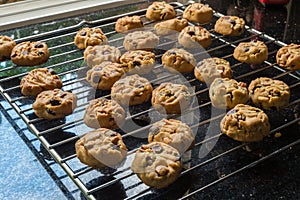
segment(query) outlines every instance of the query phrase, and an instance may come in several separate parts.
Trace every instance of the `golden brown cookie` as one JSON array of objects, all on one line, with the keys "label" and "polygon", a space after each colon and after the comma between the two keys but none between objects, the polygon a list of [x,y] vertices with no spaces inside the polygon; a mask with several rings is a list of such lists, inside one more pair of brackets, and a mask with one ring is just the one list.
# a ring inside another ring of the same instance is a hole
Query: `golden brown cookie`
[{"label": "golden brown cookie", "polygon": [[168,35],[174,33],[179,32],[188,25],[188,21],[185,19],[184,19],[175,18],[171,19],[159,22],[155,24],[154,29],[156,33],[156,34],[161,35]]},{"label": "golden brown cookie", "polygon": [[13,63],[19,66],[32,66],[44,64],[49,59],[50,55],[47,44],[43,42],[33,42],[27,41],[17,44],[12,50],[11,55],[11,59]]},{"label": "golden brown cookie", "polygon": [[165,68],[172,72],[176,71],[182,73],[192,72],[193,71],[196,64],[196,60],[192,54],[187,51],[183,49],[176,48],[172,48],[164,53],[162,57],[162,63]]},{"label": "golden brown cookie", "polygon": [[160,20],[164,20],[171,19],[176,17],[176,13],[173,6],[169,4],[164,1],[160,2],[153,2],[147,9],[146,14],[146,18],[156,21]]},{"label": "golden brown cookie", "polygon": [[221,16],[216,22],[214,28],[215,32],[219,33],[223,35],[230,36],[240,36],[245,30],[245,22],[243,18],[240,18],[236,16]]},{"label": "golden brown cookie", "polygon": [[168,114],[178,114],[182,113],[185,109],[189,107],[191,99],[191,95],[186,85],[181,84],[177,84],[169,82],[168,82],[160,84],[157,88],[156,87],[153,91],[151,102],[154,109],[160,112]]},{"label": "golden brown cookie", "polygon": [[20,83],[21,91],[22,94],[28,96],[36,96],[43,91],[50,90],[58,88],[58,89],[62,88],[62,82],[59,76],[55,73],[53,69],[42,68],[38,68],[31,71],[27,75],[23,77]]},{"label": "golden brown cookie", "polygon": [[182,154],[193,147],[195,137],[190,127],[186,124],[178,120],[172,119],[163,119],[159,121],[154,123],[151,127],[149,131],[148,140],[149,143],[154,142],[162,142],[167,144],[173,147],[178,150],[180,154]]},{"label": "golden brown cookie", "polygon": [[44,91],[38,94],[35,101],[32,106],[35,114],[40,118],[49,119],[53,119],[62,118],[68,115],[72,114],[77,105],[77,97],[76,95],[69,92],[62,91],[61,89],[53,89],[55,90],[50,90]]},{"label": "golden brown cookie", "polygon": [[107,62],[103,62],[100,64],[95,66],[91,69],[87,71],[87,74],[86,79],[90,84],[93,88],[97,89],[106,90],[110,90],[113,84],[120,79],[125,75],[124,67],[122,64],[109,62],[105,61]]},{"label": "golden brown cookie", "polygon": [[298,44],[290,44],[288,45],[283,47],[278,50],[276,55],[276,59],[277,63],[280,67],[285,68],[289,70],[300,70],[300,45]]},{"label": "golden brown cookie", "polygon": [[131,74],[146,74],[150,73],[153,69],[155,64],[155,55],[154,53],[150,51],[138,50],[131,50],[133,51],[128,51],[123,54],[120,59],[120,64],[121,62],[124,66],[125,73],[126,72],[127,72]]},{"label": "golden brown cookie", "polygon": [[181,46],[188,48],[198,48],[202,46],[204,48],[208,48],[211,44],[212,43],[211,36],[210,32],[204,28],[200,26],[187,26],[181,31],[178,37],[178,41]]},{"label": "golden brown cookie", "polygon": [[233,79],[223,78],[216,78],[211,84],[209,90],[209,95],[211,102],[213,106],[222,109],[230,109],[237,105],[238,104],[242,104],[247,103],[250,98],[246,83],[241,82],[237,82],[237,81]]},{"label": "golden brown cookie", "polygon": [[234,50],[233,57],[237,60],[244,63],[251,64],[259,64],[263,62],[268,59],[268,47],[261,41],[253,41],[249,42],[241,42]]},{"label": "golden brown cookie", "polygon": [[210,83],[216,78],[232,78],[233,74],[232,69],[231,71],[230,63],[224,59],[223,59],[215,57],[211,58],[207,58],[202,60],[203,61],[198,62],[194,70],[194,74],[196,78],[200,81],[204,82],[208,84],[212,84]]},{"label": "golden brown cookie", "polygon": [[184,10],[183,17],[184,18],[192,22],[201,23],[208,23],[212,21],[213,13],[213,11],[211,7],[207,5],[200,3],[195,3],[191,4]]},{"label": "golden brown cookie", "polygon": [[98,45],[94,46],[88,46],[84,51],[84,59],[88,66],[91,67],[98,65],[105,61],[115,62],[119,62],[119,59],[121,55],[121,53],[119,49],[113,46],[107,45]]},{"label": "golden brown cookie", "polygon": [[91,131],[86,134],[78,140],[75,144],[76,154],[79,160],[83,163],[93,168],[101,169],[106,167],[115,168],[119,167],[125,159],[127,155],[127,150],[126,146],[123,141],[121,135],[115,131],[104,128],[99,128],[99,129]]},{"label": "golden brown cookie", "polygon": [[74,44],[80,49],[84,49],[88,47],[88,46],[92,46],[106,44],[108,40],[104,33],[102,32],[101,28],[93,28],[85,27],[78,31],[74,39]]},{"label": "golden brown cookie", "polygon": [[225,115],[220,124],[220,127],[222,132],[235,140],[243,142],[255,142],[260,141],[266,136],[270,134],[270,125],[268,117],[263,111],[258,108],[247,105],[242,104],[238,104]]},{"label": "golden brown cookie", "polygon": [[10,37],[4,35],[0,35],[0,61],[4,61],[5,60],[10,59],[11,54],[12,50],[16,45],[16,42]]},{"label": "golden brown cookie", "polygon": [[140,16],[135,15],[133,16],[128,16],[122,17],[118,19],[115,25],[115,28],[116,32],[123,33],[127,32],[131,30],[142,28],[144,27],[143,23],[140,17]]},{"label": "golden brown cookie", "polygon": [[164,143],[158,142],[151,142],[153,143],[143,145],[139,148],[135,154],[135,156],[131,166],[132,171],[142,180],[142,182],[151,187],[162,188],[166,187],[177,180],[182,168],[181,158],[179,152],[174,148]]},{"label": "golden brown cookie", "polygon": [[261,77],[254,80],[252,80],[249,86],[249,92],[252,102],[257,106],[266,109],[270,110],[271,108],[275,108],[278,110],[282,109],[284,106],[288,105],[290,97],[290,90],[288,85],[282,81],[278,80],[274,80],[270,78],[266,77]]},{"label": "golden brown cookie", "polygon": [[151,97],[153,88],[151,84],[147,79],[140,76],[136,74],[128,76],[127,76],[121,79],[114,83],[111,90],[111,95],[112,99],[116,100],[119,104],[126,106],[141,104],[148,101]]},{"label": "golden brown cookie", "polygon": [[124,124],[126,115],[125,111],[116,101],[107,99],[105,98],[98,98],[90,101],[88,106],[85,111],[84,118],[84,123],[88,126],[92,128],[103,128],[114,129],[119,128]]},{"label": "golden brown cookie", "polygon": [[151,50],[158,46],[159,42],[159,37],[155,34],[149,31],[135,31],[129,33],[124,37],[124,41],[123,43],[124,47],[127,51],[132,50]]}]

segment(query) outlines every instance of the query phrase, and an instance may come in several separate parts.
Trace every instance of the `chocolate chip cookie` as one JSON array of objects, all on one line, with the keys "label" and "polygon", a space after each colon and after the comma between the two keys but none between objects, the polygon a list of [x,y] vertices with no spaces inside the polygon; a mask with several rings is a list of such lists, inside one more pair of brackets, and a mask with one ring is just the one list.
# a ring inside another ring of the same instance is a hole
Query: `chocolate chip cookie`
[{"label": "chocolate chip cookie", "polygon": [[176,13],[173,6],[163,1],[161,2],[153,2],[147,9],[146,14],[146,18],[156,21],[160,20],[164,20],[171,19],[176,17]]},{"label": "chocolate chip cookie", "polygon": [[77,97],[76,95],[71,93],[71,92],[62,91],[61,89],[53,89],[55,90],[50,90],[44,91],[38,94],[35,101],[32,106],[35,114],[40,118],[49,119],[53,119],[62,118],[66,116],[71,114],[76,107],[77,105]]},{"label": "chocolate chip cookie", "polygon": [[184,18],[192,22],[201,23],[208,23],[212,21],[213,13],[213,12],[212,8],[208,5],[207,5],[200,3],[194,3],[192,4],[191,4],[184,10],[183,17]]},{"label": "chocolate chip cookie", "polygon": [[182,73],[192,72],[193,71],[196,64],[196,60],[193,55],[187,51],[183,49],[176,48],[172,48],[164,53],[162,57],[162,63],[165,68],[172,72],[176,71]]},{"label": "chocolate chip cookie", "polygon": [[204,28],[200,26],[187,26],[181,31],[178,37],[178,43],[184,47],[189,48],[200,48],[198,47],[208,48],[211,44],[212,43],[211,36],[210,32]]},{"label": "chocolate chip cookie", "polygon": [[213,106],[222,109],[230,109],[237,105],[238,104],[242,104],[246,103],[250,99],[249,94],[246,83],[241,82],[237,82],[237,81],[233,79],[223,78],[216,78],[211,84],[209,90],[209,95],[211,102]]},{"label": "chocolate chip cookie", "polygon": [[90,84],[93,88],[97,89],[106,90],[110,90],[113,84],[124,76],[125,74],[124,68],[122,64],[109,62],[105,61],[107,62],[103,62],[100,64],[95,66],[91,69],[87,71],[87,74],[86,79]]},{"label": "chocolate chip cookie", "polygon": [[151,84],[147,79],[140,76],[136,74],[128,76],[127,76],[121,79],[114,83],[111,90],[111,95],[112,99],[116,100],[119,104],[126,106],[141,104],[148,101],[151,97],[153,88]]},{"label": "chocolate chip cookie", "polygon": [[143,23],[140,16],[135,15],[133,16],[125,16],[118,19],[115,25],[115,28],[116,32],[123,33],[125,33],[131,30],[142,28],[144,27]]},{"label": "chocolate chip cookie", "polygon": [[290,44],[288,45],[283,47],[278,50],[276,55],[276,59],[277,63],[280,67],[285,68],[289,70],[300,70],[300,45],[298,44]]},{"label": "chocolate chip cookie", "polygon": [[125,159],[127,155],[127,148],[122,139],[121,135],[115,131],[104,128],[98,128],[100,129],[90,131],[79,139],[75,144],[76,154],[79,160],[83,163],[93,168],[102,169],[106,167],[112,168],[116,168],[120,166]]},{"label": "chocolate chip cookie", "polygon": [[19,66],[34,66],[43,64],[49,60],[50,55],[47,44],[43,42],[33,42],[27,41],[17,44],[12,50],[11,55],[11,59],[13,63]]},{"label": "chocolate chip cookie", "polygon": [[20,83],[21,91],[22,94],[28,96],[36,96],[43,91],[56,89],[57,87],[58,89],[62,88],[62,82],[60,78],[55,72],[53,69],[42,68],[38,68],[31,71],[27,75],[23,77]]},{"label": "chocolate chip cookie", "polygon": [[243,42],[239,43],[237,47],[234,50],[233,57],[237,60],[243,63],[252,64],[259,64],[263,62],[268,59],[268,47],[261,41],[252,41],[248,42]]},{"label": "chocolate chip cookie", "polygon": [[129,33],[124,37],[124,41],[123,43],[124,47],[127,51],[132,50],[151,50],[158,46],[159,42],[159,37],[155,34],[150,31],[135,31]]},{"label": "chocolate chip cookie", "polygon": [[174,148],[164,143],[160,142],[151,142],[153,143],[143,145],[139,148],[135,154],[135,156],[131,166],[132,171],[142,180],[142,182],[151,187],[162,188],[166,187],[172,183],[176,181],[182,169],[182,164],[180,155],[178,151]]},{"label": "chocolate chip cookie", "polygon": [[277,110],[281,110],[284,106],[288,105],[290,97],[290,90],[288,85],[282,81],[278,80],[274,80],[270,78],[266,77],[261,77],[254,80],[252,80],[249,86],[249,93],[253,104],[259,107],[270,110],[271,108],[275,108]]},{"label": "chocolate chip cookie", "polygon": [[88,47],[88,46],[92,46],[106,44],[108,40],[104,33],[102,32],[101,28],[93,28],[85,27],[78,31],[74,39],[74,44],[80,49],[84,49]]},{"label": "chocolate chip cookie", "polygon": [[154,25],[154,29],[156,33],[156,34],[161,35],[168,35],[174,33],[180,32],[181,30],[187,26],[188,26],[188,21],[185,19],[184,19],[175,18],[171,19],[159,22]]},{"label": "chocolate chip cookie", "polygon": [[155,64],[155,55],[154,53],[150,51],[138,50],[131,50],[133,51],[128,51],[123,54],[120,59],[120,64],[121,62],[124,66],[124,70],[129,73],[132,74],[146,74],[150,73],[153,69]]},{"label": "chocolate chip cookie", "polygon": [[119,59],[121,55],[121,53],[119,49],[113,46],[107,45],[98,45],[94,46],[88,46],[84,51],[84,59],[88,66],[91,67],[98,65],[105,61],[115,62],[119,62]]},{"label": "chocolate chip cookie", "polygon": [[240,36],[245,30],[245,22],[243,18],[240,18],[236,16],[221,16],[216,22],[214,28],[215,32],[219,33],[223,35],[230,36]]},{"label": "chocolate chip cookie", "polygon": [[195,137],[190,127],[186,124],[178,120],[172,119],[163,119],[159,121],[154,123],[151,127],[149,131],[148,140],[149,143],[154,142],[162,142],[167,144],[173,147],[178,150],[180,154],[182,154],[193,147]]},{"label": "chocolate chip cookie", "polygon": [[181,84],[177,84],[169,82],[168,82],[160,84],[157,88],[156,87],[153,91],[151,102],[154,109],[160,112],[168,114],[178,114],[182,113],[185,109],[189,107],[191,99],[190,93],[186,85]]},{"label": "chocolate chip cookie", "polygon": [[113,129],[120,128],[124,123],[126,115],[125,111],[116,101],[107,99],[105,98],[98,98],[90,101],[88,106],[85,111],[84,118],[84,123],[88,126],[92,128],[104,128]]},{"label": "chocolate chip cookie", "polygon": [[4,61],[5,60],[10,59],[11,54],[12,50],[16,45],[16,43],[11,37],[3,35],[0,35],[0,61]]},{"label": "chocolate chip cookie", "polygon": [[235,140],[243,142],[255,142],[260,141],[266,136],[270,134],[270,125],[268,117],[263,111],[258,108],[247,105],[242,104],[238,104],[225,115],[220,124],[220,127],[222,132]]},{"label": "chocolate chip cookie", "polygon": [[215,57],[211,57],[213,58],[208,58],[201,60],[203,61],[198,62],[194,70],[194,74],[197,79],[202,82],[204,82],[207,84],[211,84],[212,81],[217,78],[232,78],[233,74],[232,70],[231,69],[230,64],[227,60]]}]

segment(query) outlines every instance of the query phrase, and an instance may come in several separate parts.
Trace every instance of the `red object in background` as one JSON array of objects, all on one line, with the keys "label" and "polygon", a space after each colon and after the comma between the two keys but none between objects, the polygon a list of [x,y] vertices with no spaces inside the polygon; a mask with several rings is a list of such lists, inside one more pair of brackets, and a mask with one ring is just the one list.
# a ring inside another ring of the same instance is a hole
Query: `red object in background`
[{"label": "red object in background", "polygon": [[259,0],[261,3],[266,4],[275,4],[279,5],[286,4],[290,1],[288,0]]}]

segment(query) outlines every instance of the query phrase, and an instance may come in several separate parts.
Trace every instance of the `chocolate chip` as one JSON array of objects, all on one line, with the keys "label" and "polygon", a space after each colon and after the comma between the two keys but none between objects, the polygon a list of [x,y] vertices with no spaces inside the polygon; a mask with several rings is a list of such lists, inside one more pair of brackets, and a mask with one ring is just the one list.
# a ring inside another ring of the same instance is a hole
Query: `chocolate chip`
[{"label": "chocolate chip", "polygon": [[56,113],[48,108],[46,110],[49,114],[54,115],[56,115]]},{"label": "chocolate chip", "polygon": [[162,20],[164,20],[166,16],[166,13],[163,13],[161,17]]},{"label": "chocolate chip", "polygon": [[190,36],[194,36],[195,34],[195,32],[193,31],[187,31],[187,32]]},{"label": "chocolate chip", "polygon": [[106,135],[112,137],[114,137],[118,135],[116,133],[112,131],[108,131],[107,133],[106,131]]},{"label": "chocolate chip", "polygon": [[37,43],[37,45],[36,43],[34,47],[37,48],[43,48],[45,46],[43,44],[39,43]]},{"label": "chocolate chip", "polygon": [[164,150],[163,149],[160,145],[155,145],[150,148],[156,153],[160,153]]},{"label": "chocolate chip", "polygon": [[51,106],[57,106],[61,104],[59,100],[54,99],[50,99],[50,102]]},{"label": "chocolate chip", "polygon": [[247,52],[251,49],[248,48],[245,48],[244,51]]},{"label": "chocolate chip", "polygon": [[17,55],[18,54],[15,54],[11,55],[11,57],[16,57]]},{"label": "chocolate chip", "polygon": [[40,56],[45,55],[45,53],[43,52],[37,52],[37,55]]},{"label": "chocolate chip", "polygon": [[64,93],[59,97],[63,98],[68,94]]},{"label": "chocolate chip", "polygon": [[160,132],[160,128],[158,127],[154,127],[150,129],[150,133],[152,136],[152,141],[156,135]]},{"label": "chocolate chip", "polygon": [[242,32],[243,29],[240,27],[238,28],[238,32]]},{"label": "chocolate chip", "polygon": [[56,75],[56,72],[51,68],[50,70],[49,68],[49,73],[52,75]]},{"label": "chocolate chip", "polygon": [[231,19],[229,19],[229,23],[231,23],[234,27],[236,25],[236,21],[235,21]]},{"label": "chocolate chip", "polygon": [[176,52],[174,51],[168,51],[168,55],[176,55]]},{"label": "chocolate chip", "polygon": [[140,66],[142,64],[138,61],[133,61],[133,65],[136,66]]},{"label": "chocolate chip", "polygon": [[85,31],[81,31],[80,34],[82,36],[86,36],[87,33]]}]

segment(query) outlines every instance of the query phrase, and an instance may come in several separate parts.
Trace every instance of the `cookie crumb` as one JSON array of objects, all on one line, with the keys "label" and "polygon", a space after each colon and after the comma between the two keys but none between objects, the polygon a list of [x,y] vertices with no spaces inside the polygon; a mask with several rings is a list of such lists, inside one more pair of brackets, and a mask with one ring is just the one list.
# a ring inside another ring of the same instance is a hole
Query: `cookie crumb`
[{"label": "cookie crumb", "polygon": [[283,135],[279,132],[276,132],[274,136],[276,138],[278,138],[282,136]]}]

